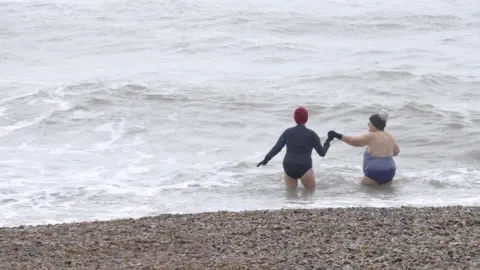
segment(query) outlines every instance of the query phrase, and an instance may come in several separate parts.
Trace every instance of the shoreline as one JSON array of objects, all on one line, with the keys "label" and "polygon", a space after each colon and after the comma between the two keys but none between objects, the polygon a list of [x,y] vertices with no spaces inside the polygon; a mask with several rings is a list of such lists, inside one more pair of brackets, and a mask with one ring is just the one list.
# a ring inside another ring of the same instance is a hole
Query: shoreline
[{"label": "shoreline", "polygon": [[440,204],[442,205],[417,205],[407,206],[403,205],[389,206],[337,206],[311,207],[299,207],[277,208],[267,208],[238,210],[218,210],[189,212],[173,212],[141,215],[134,217],[125,216],[121,217],[105,218],[80,220],[64,221],[54,221],[49,223],[43,222],[36,222],[28,224],[7,225],[5,226],[0,225],[0,230],[9,229],[45,227],[73,225],[83,225],[93,223],[107,223],[130,220],[141,220],[147,218],[178,217],[185,216],[208,215],[206,214],[214,215],[222,213],[226,213],[247,214],[259,212],[264,213],[290,211],[322,211],[327,210],[331,211],[340,210],[349,210],[353,211],[360,210],[379,209],[390,210],[403,209],[401,208],[422,210],[427,209],[448,209],[452,208],[479,209],[480,212],[480,204],[468,204],[446,205]]},{"label": "shoreline", "polygon": [[480,207],[474,206],[404,207],[360,207],[227,211],[181,214],[165,214],[136,218],[77,222],[48,225],[30,225],[0,228],[0,265],[5,269],[28,269],[32,268],[69,269],[243,269],[251,268],[288,269],[363,269],[367,268],[410,269],[469,269],[480,268]]}]

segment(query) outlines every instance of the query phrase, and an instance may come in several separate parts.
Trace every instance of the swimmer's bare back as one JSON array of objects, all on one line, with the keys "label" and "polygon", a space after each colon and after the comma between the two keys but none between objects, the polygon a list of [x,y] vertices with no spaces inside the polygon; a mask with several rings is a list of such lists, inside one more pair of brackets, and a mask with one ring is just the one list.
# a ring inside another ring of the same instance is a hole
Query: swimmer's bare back
[{"label": "swimmer's bare back", "polygon": [[368,143],[367,151],[372,155],[378,157],[384,157],[397,156],[400,151],[399,147],[395,139],[389,132],[383,131],[378,131],[374,132],[370,132],[366,134]]}]

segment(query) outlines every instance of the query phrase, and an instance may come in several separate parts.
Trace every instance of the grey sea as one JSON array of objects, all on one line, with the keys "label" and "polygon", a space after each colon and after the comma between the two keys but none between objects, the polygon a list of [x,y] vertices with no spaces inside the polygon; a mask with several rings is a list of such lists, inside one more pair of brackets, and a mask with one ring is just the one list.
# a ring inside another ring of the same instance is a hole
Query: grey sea
[{"label": "grey sea", "polygon": [[[264,209],[365,206],[403,206],[479,205],[480,201],[480,78],[480,2],[436,0],[424,1],[312,1],[233,0],[135,1],[54,1],[50,0],[0,1],[0,226],[102,220],[169,213],[186,213],[225,210],[234,211]],[[395,158],[398,168],[392,187],[374,189],[361,186],[363,147],[353,147],[335,140],[325,158],[312,153],[318,188],[314,194],[304,194],[301,184],[297,193],[287,193],[284,188],[282,162],[285,148],[265,167],[256,167],[286,128],[294,126],[293,111],[298,106],[305,106],[311,114],[307,126],[317,132],[323,143],[330,129],[348,135],[358,135],[366,132],[369,115],[385,108],[390,116],[387,128],[397,139],[402,152]]]}]

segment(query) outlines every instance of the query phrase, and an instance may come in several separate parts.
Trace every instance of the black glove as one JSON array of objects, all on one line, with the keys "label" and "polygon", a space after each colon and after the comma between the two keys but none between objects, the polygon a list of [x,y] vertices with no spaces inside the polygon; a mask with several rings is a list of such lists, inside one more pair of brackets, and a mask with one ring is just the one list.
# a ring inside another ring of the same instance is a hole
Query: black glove
[{"label": "black glove", "polygon": [[331,129],[328,133],[328,137],[329,139],[332,138],[336,138],[340,140],[342,140],[343,135],[336,132],[332,130]]},{"label": "black glove", "polygon": [[261,166],[259,165],[263,165],[263,166],[267,164],[268,162],[265,160],[261,161],[261,162],[257,164],[257,167]]},{"label": "black glove", "polygon": [[328,142],[332,141],[335,137],[334,135],[334,131],[329,131],[327,135],[328,136],[327,140]]}]

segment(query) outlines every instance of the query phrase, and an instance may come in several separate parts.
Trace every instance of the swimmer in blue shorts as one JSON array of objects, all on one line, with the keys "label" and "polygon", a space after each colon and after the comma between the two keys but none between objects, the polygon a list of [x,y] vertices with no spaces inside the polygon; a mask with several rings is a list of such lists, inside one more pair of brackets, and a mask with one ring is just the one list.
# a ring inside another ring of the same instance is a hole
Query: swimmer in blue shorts
[{"label": "swimmer in blue shorts", "polygon": [[298,184],[299,178],[306,189],[311,190],[315,190],[315,176],[313,171],[311,153],[314,148],[321,157],[325,156],[330,146],[330,142],[334,139],[331,135],[324,143],[323,147],[317,134],[312,130],[305,126],[308,119],[308,111],[302,107],[298,107],[294,113],[294,119],[297,125],[289,128],[284,131],[279,138],[276,143],[261,162],[257,166],[265,165],[277,154],[282,150],[285,145],[287,146],[286,153],[283,160],[284,175],[284,179],[287,189],[296,189]]},{"label": "swimmer in blue shorts", "polygon": [[385,131],[386,124],[388,117],[388,113],[383,110],[377,114],[370,115],[368,126],[369,132],[359,136],[346,136],[338,133],[332,130],[328,132],[328,137],[334,137],[354,147],[360,147],[367,146],[364,153],[363,166],[363,170],[364,176],[361,181],[361,184],[370,185],[381,185],[391,183],[396,173],[396,165],[393,156],[397,156],[400,151],[399,147],[394,138],[390,133]]}]

